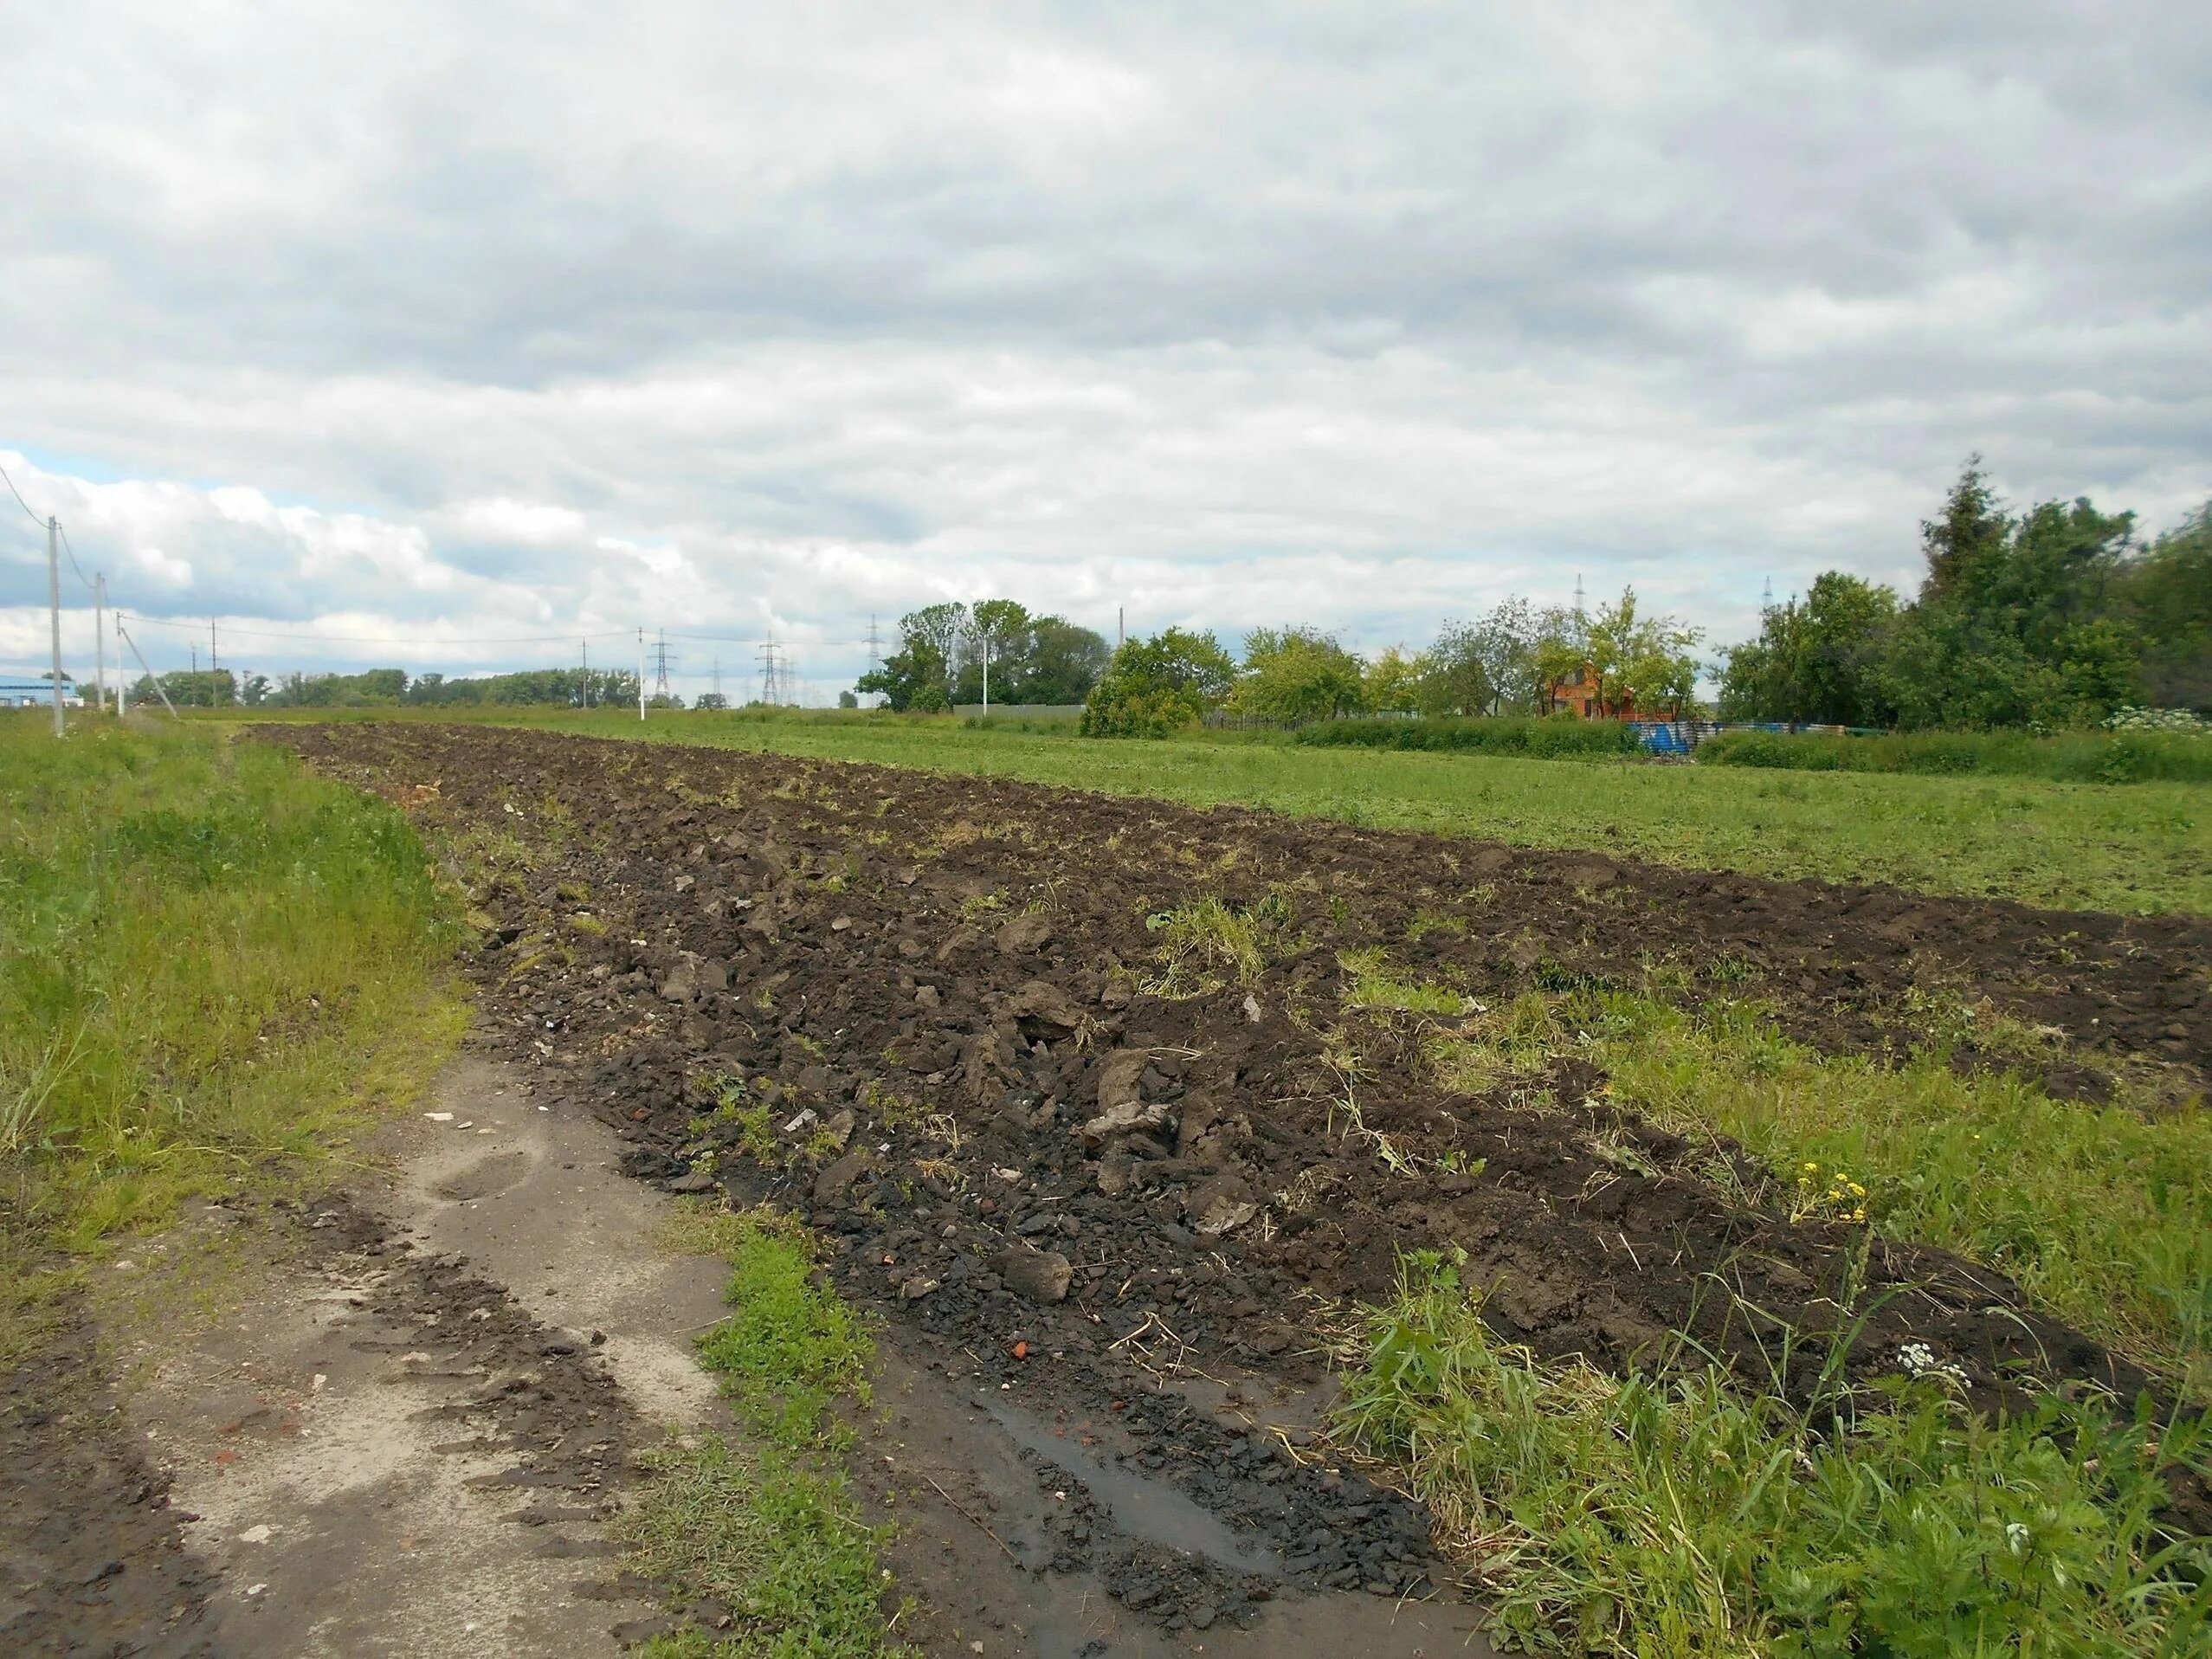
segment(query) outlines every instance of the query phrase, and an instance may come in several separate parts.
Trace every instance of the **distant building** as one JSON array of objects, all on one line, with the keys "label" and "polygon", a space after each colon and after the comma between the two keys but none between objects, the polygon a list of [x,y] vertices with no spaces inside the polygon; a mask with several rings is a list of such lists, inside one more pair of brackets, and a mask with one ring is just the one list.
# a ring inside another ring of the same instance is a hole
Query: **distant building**
[{"label": "distant building", "polygon": [[[0,707],[51,707],[53,682],[43,675],[0,671]],[[82,707],[82,698],[74,681],[65,675],[62,683],[62,701],[65,707]]]},{"label": "distant building", "polygon": [[1638,707],[1633,688],[1621,688],[1611,697],[1602,694],[1598,675],[1587,662],[1569,675],[1555,680],[1546,690],[1545,705],[1547,712],[1570,712],[1583,719],[1620,720],[1671,720],[1678,718],[1679,707],[1669,701],[1646,707]]}]

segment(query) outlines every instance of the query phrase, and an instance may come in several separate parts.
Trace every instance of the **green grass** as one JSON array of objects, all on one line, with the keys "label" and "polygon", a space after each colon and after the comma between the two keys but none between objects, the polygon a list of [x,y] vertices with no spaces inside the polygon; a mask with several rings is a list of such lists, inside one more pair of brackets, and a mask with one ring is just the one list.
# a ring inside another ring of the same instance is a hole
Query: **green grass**
[{"label": "green grass", "polygon": [[1250,908],[1232,907],[1216,895],[1210,894],[1146,918],[1146,927],[1161,939],[1157,952],[1163,971],[1144,986],[1151,993],[1175,1000],[1209,993],[1229,983],[1222,977],[1224,970],[1236,984],[1248,984],[1256,978],[1272,955],[1280,954],[1292,912],[1279,894]]},{"label": "green grass", "polygon": [[1711,739],[1697,751],[1698,764],[1769,769],[2029,777],[2071,782],[2114,784],[2154,781],[2212,783],[2212,741],[2198,733],[2145,732],[2074,732],[2041,738],[2020,732],[1960,733],[1938,732],[1859,736],[1732,732]]},{"label": "green grass", "polygon": [[735,1410],[742,1432],[672,1443],[649,1456],[652,1475],[641,1502],[618,1523],[642,1569],[667,1587],[680,1605],[708,1599],[729,1610],[732,1627],[710,1632],[692,1627],[647,1645],[654,1659],[697,1659],[714,1654],[738,1659],[867,1659],[897,1653],[880,1604],[887,1580],[877,1562],[884,1533],[866,1525],[837,1465],[851,1438],[830,1409],[840,1396],[865,1397],[872,1344],[861,1317],[817,1280],[809,1232],[796,1220],[765,1210],[732,1212],[699,1205],[684,1210],[672,1243],[724,1256],[731,1263],[730,1316],[698,1340],[699,1357]]},{"label": "green grass", "polygon": [[2107,1107],[2052,1098],[2025,1074],[1952,1071],[1946,1041],[1926,1043],[1901,1065],[1818,1054],[1783,1037],[1755,1005],[1718,1004],[1693,1013],[1641,995],[1588,991],[1554,998],[1532,994],[1475,1023],[1473,1035],[1438,1031],[1430,1046],[1441,1076],[1478,1092],[1541,1070],[1549,1054],[1577,1051],[1607,1073],[1613,1105],[1696,1139],[1723,1133],[1738,1141],[1772,1173],[1777,1199],[1796,1212],[1836,1220],[1864,1219],[1887,1238],[1934,1244],[2011,1275],[2039,1305],[2141,1363],[2177,1379],[2196,1398],[2212,1398],[2212,1117],[2202,1098],[2155,1103],[2126,1088]]},{"label": "green grass", "polygon": [[18,1312],[52,1285],[25,1265],[51,1254],[94,1251],[110,1234],[163,1223],[185,1196],[306,1179],[343,1155],[346,1134],[382,1101],[410,1098],[456,1040],[466,1017],[445,966],[460,933],[456,908],[403,817],[383,803],[319,778],[266,745],[233,743],[220,726],[140,732],[83,720],[59,744],[42,720],[0,720],[0,1233]]},{"label": "green grass", "polygon": [[1537,848],[1591,849],[1688,868],[1729,869],[1772,876],[1891,882],[1920,890],[2129,913],[2212,913],[2212,791],[2181,782],[2109,786],[2024,779],[1785,771],[1619,761],[1573,761],[1338,749],[1297,745],[1268,734],[1222,733],[1162,741],[1086,739],[1045,732],[972,728],[956,719],[854,714],[656,713],[648,724],[610,712],[513,711],[494,717],[507,724],[984,775],[1208,805],[1231,804],[1369,825],[1492,839]]},{"label": "green grass", "polygon": [[1659,1376],[1609,1377],[1581,1364],[1548,1365],[1492,1337],[1452,1264],[1433,1257],[1411,1259],[1398,1297],[1373,1318],[1364,1365],[1348,1379],[1338,1426],[1358,1446],[1400,1467],[1487,1581],[1500,1633],[1526,1646],[1635,1656],[1880,1654],[1902,1659],[1966,1654],[2203,1654],[2212,1623],[2212,1551],[2204,1540],[2169,1540],[2152,1519],[2165,1497],[2162,1466],[2205,1463],[2205,1425],[2126,1418],[2101,1400],[2046,1398],[2032,1415],[1991,1423],[1959,1410],[1933,1379],[1849,1391],[1834,1380],[1803,1408],[1736,1385],[1719,1368],[1690,1361]]},{"label": "green grass", "polygon": [[1638,733],[1625,722],[1556,717],[1515,717],[1390,719],[1351,719],[1325,721],[1301,727],[1294,740],[1302,745],[1461,753],[1493,753],[1551,758],[1584,758],[1638,755],[1642,750]]}]

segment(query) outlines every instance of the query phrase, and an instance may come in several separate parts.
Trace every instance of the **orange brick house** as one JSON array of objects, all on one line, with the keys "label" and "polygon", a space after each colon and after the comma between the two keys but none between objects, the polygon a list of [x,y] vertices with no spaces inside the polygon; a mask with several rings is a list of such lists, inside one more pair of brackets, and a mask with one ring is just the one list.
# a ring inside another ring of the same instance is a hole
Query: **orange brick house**
[{"label": "orange brick house", "polygon": [[1623,688],[1609,698],[1601,693],[1599,678],[1592,666],[1585,662],[1570,675],[1553,681],[1547,689],[1544,704],[1547,712],[1570,711],[1583,719],[1622,720],[1670,720],[1677,718],[1679,711],[1673,704],[1661,704],[1648,709],[1637,707],[1633,688]]}]

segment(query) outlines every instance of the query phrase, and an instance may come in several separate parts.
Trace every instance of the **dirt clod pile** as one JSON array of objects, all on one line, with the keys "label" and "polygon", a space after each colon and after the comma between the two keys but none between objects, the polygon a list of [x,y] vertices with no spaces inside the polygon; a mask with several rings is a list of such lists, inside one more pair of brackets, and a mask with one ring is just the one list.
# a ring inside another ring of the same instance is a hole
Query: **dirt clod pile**
[{"label": "dirt clod pile", "polygon": [[[677,1188],[777,1200],[811,1221],[841,1288],[916,1334],[951,1383],[1053,1426],[1040,1454],[1074,1501],[1055,1540],[1059,1560],[1099,1570],[1124,1604],[1177,1630],[1242,1617],[1285,1584],[1415,1594],[1440,1577],[1421,1511],[1346,1467],[1309,1432],[1351,1303],[1385,1295],[1406,1250],[1461,1250],[1500,1333],[1545,1352],[1625,1367],[1681,1329],[1751,1368],[1767,1363],[1751,1307],[1816,1330],[1849,1289],[1863,1229],[1791,1220],[1712,1184],[1713,1151],[1622,1115],[1585,1061],[1555,1058],[1536,1088],[1448,1088],[1428,1057],[1422,1019],[1345,1017],[1352,981],[1383,957],[1396,977],[1499,1008],[1525,991],[1645,981],[1653,963],[1674,964],[1686,999],[1751,984],[1791,1036],[1823,1051],[1882,1052],[1912,999],[1938,994],[2063,1033],[2074,1055],[2052,1088],[2094,1093],[2106,1062],[2202,1068],[2212,1057],[2212,1022],[2198,989],[2212,930],[2193,919],[2131,920],[1682,871],[883,769],[478,729],[355,726],[268,731],[325,769],[384,791],[442,836],[481,913],[474,972],[512,1047],[614,1126],[631,1173]],[[2131,1391],[2150,1378],[2035,1309],[2002,1278],[1937,1251],[1877,1241],[1863,1269],[1873,1301],[1854,1352],[1876,1370],[1907,1339],[1932,1345],[1989,1399],[2020,1374],[2090,1377]],[[1229,1525],[1241,1548],[1165,1547],[1119,1521],[1105,1490],[1134,1469]]]}]

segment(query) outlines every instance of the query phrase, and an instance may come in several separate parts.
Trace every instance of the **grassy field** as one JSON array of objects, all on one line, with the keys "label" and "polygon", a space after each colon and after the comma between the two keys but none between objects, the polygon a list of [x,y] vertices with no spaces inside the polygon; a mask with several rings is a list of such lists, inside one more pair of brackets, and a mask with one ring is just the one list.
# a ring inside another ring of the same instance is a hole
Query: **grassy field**
[{"label": "grassy field", "polygon": [[[1995,1421],[1967,1413],[1938,1367],[1787,1398],[1706,1363],[1683,1337],[1673,1365],[1621,1377],[1501,1343],[1481,1320],[1481,1294],[1443,1256],[1408,1260],[1403,1287],[1348,1352],[1342,1437],[1396,1467],[1482,1574],[1510,1630],[1622,1654],[2202,1652],[2212,1613],[2212,1546],[2161,1527],[2162,1467],[2207,1464],[2206,1426],[2192,1408],[2144,1416],[2084,1391]],[[1731,1136],[1764,1168],[1763,1202],[1877,1236],[1938,1243],[2013,1275],[2035,1301],[2158,1371],[2199,1403],[2212,1385],[2212,1127],[2201,1101],[2055,1101],[2037,1085],[2038,1033],[1975,1031],[1983,1049],[2024,1044],[2022,1075],[1955,1073],[1939,1036],[1890,1065],[1813,1053],[1783,1038],[1754,1003],[1684,1007],[1661,987],[1535,995],[1474,1020],[1456,988],[1403,979],[1380,952],[1347,963],[1346,1018],[1417,1023],[1441,1081],[1471,1097],[1539,1081],[1569,1055],[1598,1068],[1620,1108],[1695,1137]],[[1325,750],[1236,737],[1168,743],[1082,742],[1050,729],[976,729],[954,721],[667,715],[646,724],[645,736],[1215,802],[1790,875],[1878,877],[1937,889],[2133,908],[2212,909],[2212,862],[2196,816],[2202,787],[1759,771]],[[739,1610],[757,1650],[869,1655],[893,1639],[875,1601],[875,1542],[835,1470],[844,1444],[829,1404],[866,1376],[867,1331],[815,1282],[804,1234],[770,1217],[697,1211],[688,1242],[731,1261],[732,1316],[700,1343],[737,1411],[743,1433],[670,1446],[628,1533],[640,1565],[682,1603],[704,1596]],[[300,789],[297,770],[190,731],[148,743],[171,782],[223,801],[239,775]],[[1209,943],[1224,972],[1249,972],[1259,948],[1218,901],[1160,930],[1163,974]],[[506,715],[506,722],[635,738],[638,724],[618,715]],[[223,893],[236,888],[219,827],[197,867]],[[717,1650],[718,1636],[693,1628],[660,1643],[669,1659]],[[40,915],[16,894],[39,859],[26,848],[0,903]],[[58,895],[100,880],[87,868],[48,883]],[[112,804],[73,833],[113,836]],[[133,858],[177,836],[125,837]],[[413,842],[387,873],[421,867]]]},{"label": "grassy field", "polygon": [[1370,825],[1493,839],[1533,847],[1588,849],[1677,865],[1777,876],[1889,882],[1935,893],[2011,898],[2041,906],[2138,913],[2212,911],[2212,787],[2176,783],[2109,785],[2023,779],[1762,771],[1628,761],[1580,761],[1335,749],[1237,733],[1167,741],[1080,739],[1050,726],[976,727],[953,719],[656,712],[642,725],[633,713],[507,710],[474,715],[509,724],[985,775],[1207,805],[1233,804]]},{"label": "grassy field", "polygon": [[187,1195],[293,1184],[326,1166],[378,1101],[416,1093],[457,1037],[466,1013],[444,966],[457,933],[455,903],[439,888],[422,847],[396,810],[326,780],[265,746],[233,744],[221,728],[126,730],[86,722],[57,745],[41,718],[0,718],[0,1249],[16,1339],[35,1328],[29,1313],[67,1279],[66,1264],[116,1234],[164,1223]]}]

